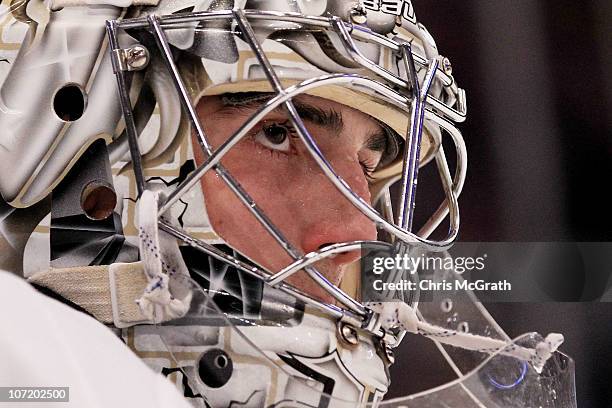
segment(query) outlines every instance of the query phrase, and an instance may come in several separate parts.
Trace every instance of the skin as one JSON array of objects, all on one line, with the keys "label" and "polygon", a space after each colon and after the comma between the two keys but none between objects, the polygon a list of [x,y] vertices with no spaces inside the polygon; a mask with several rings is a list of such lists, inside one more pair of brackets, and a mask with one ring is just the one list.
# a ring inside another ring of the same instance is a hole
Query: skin
[{"label": "skin", "polygon": [[[280,109],[273,112],[251,130],[247,136],[228,152],[221,162],[293,245],[303,253],[315,251],[329,244],[357,240],[375,240],[377,235],[375,225],[352,205],[331,183],[314,161],[297,135],[284,111]],[[368,176],[380,160],[387,140],[381,126],[369,116],[339,103],[311,96],[303,95],[294,100],[309,131],[335,170],[360,197],[369,202]],[[244,255],[274,272],[290,264],[292,260],[235,195],[212,170],[201,179],[208,214],[213,228],[224,240]],[[203,97],[197,105],[197,113],[213,147],[217,148],[241,126],[255,111],[261,102],[238,107],[224,105],[221,96]],[[347,265],[357,260],[360,255],[354,251],[320,261],[314,266],[335,284],[339,284]],[[323,301],[332,302],[332,298],[302,271],[288,278],[287,282]],[[195,160],[200,165],[204,159],[194,137]]]}]

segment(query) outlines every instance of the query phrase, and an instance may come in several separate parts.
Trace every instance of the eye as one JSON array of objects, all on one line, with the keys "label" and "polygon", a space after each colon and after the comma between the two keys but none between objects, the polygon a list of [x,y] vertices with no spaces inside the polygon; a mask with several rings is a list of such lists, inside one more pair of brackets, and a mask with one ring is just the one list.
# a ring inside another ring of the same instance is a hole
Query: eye
[{"label": "eye", "polygon": [[377,166],[370,163],[366,161],[360,161],[360,164],[362,168],[364,174],[367,180],[370,181],[372,180],[372,175],[374,172]]},{"label": "eye", "polygon": [[254,136],[255,141],[267,148],[274,150],[285,152],[289,152],[291,147],[290,138],[294,133],[293,129],[288,124],[269,123],[262,126],[262,127]]},{"label": "eye", "polygon": [[381,152],[373,151],[367,148],[359,152],[357,157],[360,165],[367,180],[372,182],[372,176],[375,171],[380,163],[381,157],[382,156]]}]

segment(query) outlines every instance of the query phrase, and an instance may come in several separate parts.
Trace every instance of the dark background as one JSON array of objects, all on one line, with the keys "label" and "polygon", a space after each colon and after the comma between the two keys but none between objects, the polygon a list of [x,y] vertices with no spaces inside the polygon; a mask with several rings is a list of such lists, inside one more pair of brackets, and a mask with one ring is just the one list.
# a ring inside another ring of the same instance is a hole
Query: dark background
[{"label": "dark background", "polygon": [[[531,0],[469,0],[465,1],[413,0],[417,17],[435,38],[441,54],[450,58],[456,80],[467,91],[468,119],[461,127],[468,149],[469,161],[467,181],[461,199],[461,241],[612,241],[612,219],[609,195],[612,167],[612,0]],[[564,333],[566,340],[561,349],[575,359],[578,407],[612,407],[612,303],[572,303],[488,304],[487,308],[511,337],[530,331]],[[408,335],[397,352],[397,363],[392,369],[400,386],[392,387],[391,396],[398,396],[440,384],[448,373],[440,356],[426,341]],[[416,211],[432,210],[425,205],[440,193],[420,182]],[[424,169],[422,176],[430,178],[432,169]],[[428,365],[440,370],[421,370]]]}]

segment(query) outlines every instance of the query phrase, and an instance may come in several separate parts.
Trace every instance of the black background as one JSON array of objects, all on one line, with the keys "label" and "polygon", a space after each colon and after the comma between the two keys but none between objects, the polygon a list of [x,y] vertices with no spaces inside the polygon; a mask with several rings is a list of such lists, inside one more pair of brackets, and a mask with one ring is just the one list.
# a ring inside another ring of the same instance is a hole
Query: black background
[{"label": "black background", "polygon": [[[460,200],[462,222],[460,241],[612,241],[612,220],[609,196],[612,160],[612,3],[608,0],[561,1],[543,0],[470,0],[466,1],[414,0],[416,15],[435,38],[441,54],[450,58],[458,84],[466,89],[468,100],[468,120],[461,127],[468,149],[469,161],[467,182]],[[575,359],[578,407],[612,407],[612,303],[572,303],[488,304],[487,308],[512,338],[527,331],[562,332],[567,340],[561,348]],[[438,353],[427,341],[414,336],[407,336],[397,352],[397,362],[391,370],[396,379],[389,396],[397,396],[431,387],[453,378]],[[417,214],[422,220],[442,195],[433,185],[434,168],[422,170],[417,197]]]}]

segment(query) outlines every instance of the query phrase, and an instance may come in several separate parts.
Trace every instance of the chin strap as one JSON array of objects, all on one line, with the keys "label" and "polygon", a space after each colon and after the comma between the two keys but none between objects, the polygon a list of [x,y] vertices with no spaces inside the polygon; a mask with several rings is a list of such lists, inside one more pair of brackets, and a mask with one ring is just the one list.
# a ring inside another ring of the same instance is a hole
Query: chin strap
[{"label": "chin strap", "polygon": [[[190,306],[192,294],[190,289],[183,283],[189,280],[176,278],[189,276],[187,268],[184,262],[175,239],[166,233],[159,231],[157,215],[160,191],[145,190],[139,200],[137,209],[138,215],[139,247],[148,284],[143,294],[136,302],[147,319],[157,323],[181,317],[186,314]],[[167,222],[171,222],[166,218],[162,217]]]},{"label": "chin strap", "polygon": [[386,330],[396,328],[415,334],[419,334],[433,339],[441,343],[469,350],[492,354],[498,351],[502,354],[514,357],[524,361],[529,361],[539,374],[547,361],[564,341],[563,335],[556,333],[551,333],[533,348],[523,347],[507,341],[450,329],[435,325],[419,320],[415,309],[403,302],[395,301],[393,302],[372,302],[365,304],[371,309],[380,315],[382,327]]}]

